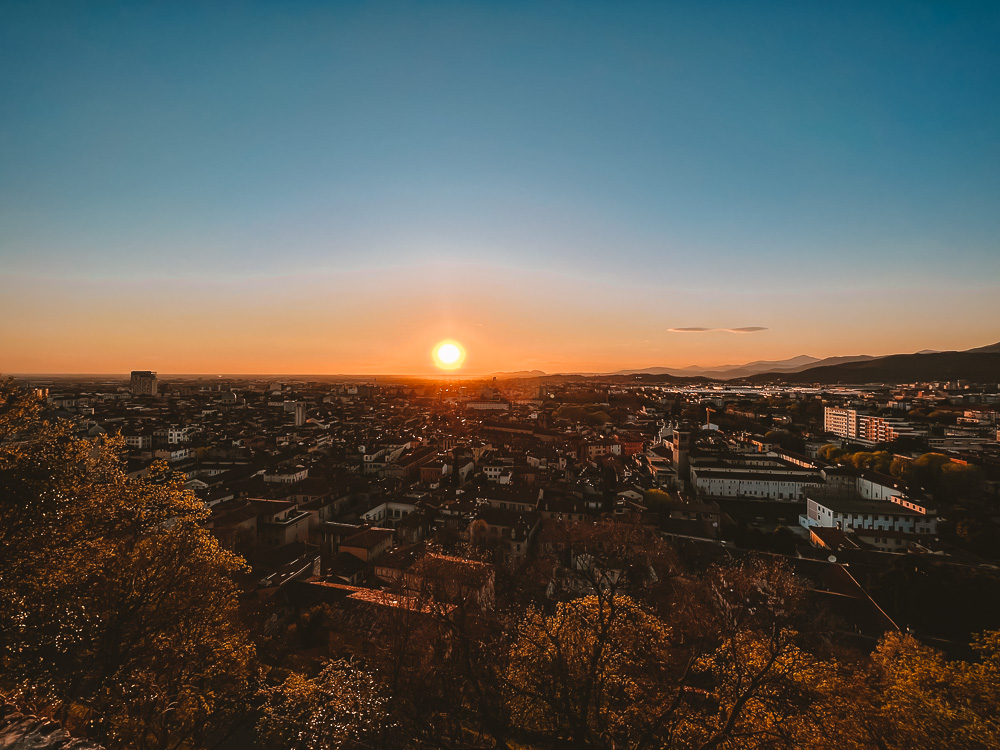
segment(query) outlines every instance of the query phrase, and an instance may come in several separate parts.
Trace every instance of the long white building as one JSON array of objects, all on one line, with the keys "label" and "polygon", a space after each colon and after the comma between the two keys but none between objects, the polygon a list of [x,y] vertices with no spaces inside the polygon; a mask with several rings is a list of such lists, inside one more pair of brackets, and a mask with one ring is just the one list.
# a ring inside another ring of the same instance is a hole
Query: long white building
[{"label": "long white building", "polygon": [[806,488],[815,486],[823,481],[818,472],[766,471],[711,469],[695,467],[691,471],[691,480],[694,487],[704,496],[710,498],[737,498],[797,501],[803,500]]},{"label": "long white building", "polygon": [[690,477],[691,484],[703,497],[719,499],[727,498],[738,499],[801,501],[807,488],[825,483],[820,469],[807,460],[792,461],[781,457],[774,453],[746,453],[698,457],[691,460]]},{"label": "long white building", "polygon": [[888,531],[927,535],[936,533],[937,518],[929,513],[905,506],[892,500],[887,501],[850,498],[833,498],[815,499],[811,497],[807,501],[807,512],[805,516],[800,516],[800,524],[808,529],[815,526],[837,528],[845,531],[863,529]]},{"label": "long white building", "polygon": [[897,417],[885,417],[860,414],[856,409],[825,407],[824,414],[824,430],[842,437],[864,443],[874,444],[893,441],[904,436],[920,434],[908,421]]}]

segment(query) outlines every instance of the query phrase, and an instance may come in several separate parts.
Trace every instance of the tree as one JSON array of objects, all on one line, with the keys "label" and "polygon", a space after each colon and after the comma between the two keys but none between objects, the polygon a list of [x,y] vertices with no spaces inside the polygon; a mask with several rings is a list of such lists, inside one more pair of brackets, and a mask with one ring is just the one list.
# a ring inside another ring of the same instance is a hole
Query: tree
[{"label": "tree", "polygon": [[809,653],[793,623],[808,624],[803,592],[784,565],[751,556],[738,564],[715,567],[699,580],[676,579],[670,609],[663,617],[626,595],[590,596],[559,604],[551,615],[529,609],[513,642],[505,684],[518,740],[534,747],[637,748],[753,748],[846,747],[832,742],[824,745],[822,739],[835,733],[825,724],[847,711],[849,690],[840,688],[838,665]]},{"label": "tree", "polygon": [[609,422],[611,418],[601,405],[597,404],[563,404],[555,411],[555,417],[581,423],[591,426],[598,426]]},{"label": "tree", "polygon": [[770,633],[761,633],[746,629],[725,640],[715,652],[699,659],[695,666],[696,672],[712,684],[710,709],[691,718],[687,732],[690,745],[703,750],[720,747],[735,748],[780,748],[817,747],[816,738],[821,735],[815,717],[824,713],[821,687],[825,674],[834,667],[817,659],[796,645],[797,633],[787,629],[778,629]]},{"label": "tree", "polygon": [[868,470],[883,473],[889,473],[893,460],[892,456],[886,451],[880,451],[872,452],[860,451],[850,456],[850,463],[856,468],[860,470]]},{"label": "tree", "polygon": [[901,750],[915,747],[937,750],[956,748],[983,750],[1000,746],[1000,724],[996,719],[1000,708],[1000,633],[994,630],[978,637],[974,642],[983,659],[978,663],[945,660],[941,654],[907,635],[892,633],[883,638],[873,656],[866,679],[855,693],[857,710],[869,719],[857,718],[856,725],[865,729],[874,746]]},{"label": "tree", "polygon": [[663,674],[672,666],[670,630],[654,615],[625,595],[603,598],[596,595],[558,604],[554,614],[547,616],[536,609],[528,610],[512,649],[506,687],[513,723],[529,738],[582,747],[634,747],[657,723],[662,712],[673,704],[678,689]]},{"label": "tree", "polygon": [[955,462],[951,462],[941,465],[941,473],[938,483],[942,496],[952,501],[969,498],[980,486],[985,478],[983,470],[977,466],[962,464]]},{"label": "tree", "polygon": [[671,575],[678,565],[675,553],[656,531],[640,524],[614,520],[604,520],[594,523],[584,523],[559,521],[547,523],[538,538],[538,563],[548,563],[550,578],[562,592],[559,596],[572,596],[584,593],[592,593],[602,597],[627,594],[636,599],[647,598]]},{"label": "tree", "polygon": [[908,465],[908,475],[903,478],[929,488],[935,488],[941,475],[942,467],[951,460],[946,456],[938,453],[925,453]]},{"label": "tree", "polygon": [[233,574],[242,568],[243,560],[223,550],[200,524],[208,511],[163,464],[155,465],[147,478],[130,478],[125,471],[120,440],[76,438],[69,423],[43,421],[40,402],[8,381],[0,387],[0,549],[0,679],[3,687],[74,728],[87,724],[90,733],[111,747],[164,748],[183,742],[197,748],[239,716],[253,687],[254,649],[238,617]]},{"label": "tree", "polygon": [[376,677],[358,664],[347,660],[329,661],[313,679],[293,671],[281,684],[262,691],[265,701],[258,724],[258,732],[266,747],[294,750],[332,750],[336,748],[359,748],[374,747],[385,727],[383,716],[387,699],[385,690]]},{"label": "tree", "polygon": [[796,538],[793,532],[787,526],[779,525],[771,533],[767,541],[770,550],[777,553],[787,555],[794,555],[796,551]]},{"label": "tree", "polygon": [[825,444],[819,449],[817,454],[820,459],[833,463],[836,462],[839,457],[843,455],[845,451],[841,448],[834,444]]},{"label": "tree", "polygon": [[671,508],[679,505],[678,499],[666,492],[656,488],[647,490],[643,494],[643,502],[650,511],[656,512],[667,511]]}]

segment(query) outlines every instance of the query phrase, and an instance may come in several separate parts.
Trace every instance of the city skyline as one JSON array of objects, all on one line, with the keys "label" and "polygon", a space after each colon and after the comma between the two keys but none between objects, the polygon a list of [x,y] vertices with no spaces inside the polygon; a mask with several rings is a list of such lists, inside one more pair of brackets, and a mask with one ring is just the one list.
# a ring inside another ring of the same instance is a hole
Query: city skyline
[{"label": "city skyline", "polygon": [[460,375],[522,370],[610,372],[626,368],[712,366],[770,359],[967,349],[1000,340],[1000,215],[1000,53],[995,46],[1000,10],[990,4],[841,4],[834,8],[780,2],[753,8],[730,4],[311,4],[225,6],[5,4],[0,89],[8,105],[0,116],[0,309],[8,323],[0,332],[0,372],[127,372],[140,366],[165,373],[439,374],[430,352],[440,340],[460,341],[468,354]]}]

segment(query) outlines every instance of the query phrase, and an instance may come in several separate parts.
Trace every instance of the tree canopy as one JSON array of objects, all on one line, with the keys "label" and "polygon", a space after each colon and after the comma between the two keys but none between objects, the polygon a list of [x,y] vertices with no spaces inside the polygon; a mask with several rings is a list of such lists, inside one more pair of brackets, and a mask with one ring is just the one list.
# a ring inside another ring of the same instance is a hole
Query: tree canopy
[{"label": "tree canopy", "polygon": [[80,439],[67,423],[43,421],[37,399],[7,382],[0,387],[0,604],[0,688],[70,723],[88,727],[88,732],[110,747],[161,748],[206,740],[240,713],[253,686],[254,649],[239,618],[233,574],[242,569],[243,560],[223,550],[200,524],[207,510],[164,465],[155,465],[146,477],[129,477],[122,459],[123,446],[116,438]]}]

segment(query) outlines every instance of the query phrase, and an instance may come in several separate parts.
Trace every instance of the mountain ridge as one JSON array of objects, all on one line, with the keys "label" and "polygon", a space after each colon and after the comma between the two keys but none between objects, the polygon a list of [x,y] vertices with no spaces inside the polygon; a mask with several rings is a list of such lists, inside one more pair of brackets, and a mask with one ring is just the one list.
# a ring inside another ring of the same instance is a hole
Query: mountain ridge
[{"label": "mountain ridge", "polygon": [[747,382],[758,383],[770,382],[831,384],[838,383],[895,383],[929,381],[971,380],[977,382],[1000,382],[1000,345],[992,345],[974,350],[890,355],[883,357],[832,365],[813,367],[794,373],[779,372],[761,373],[742,379]]},{"label": "mountain ridge", "polygon": [[654,367],[618,370],[614,372],[564,372],[551,374],[538,370],[493,373],[486,377],[503,377],[563,379],[580,378],[621,378],[632,377],[686,383],[711,381],[722,382],[744,381],[753,383],[774,382],[817,383],[856,382],[858,376],[870,378],[865,382],[909,382],[917,380],[946,380],[963,379],[1000,381],[1000,342],[967,350],[937,351],[924,349],[919,352],[880,356],[868,355],[842,355],[819,359],[806,354],[782,360],[759,360],[743,364],[710,368],[691,366],[683,368]]}]

